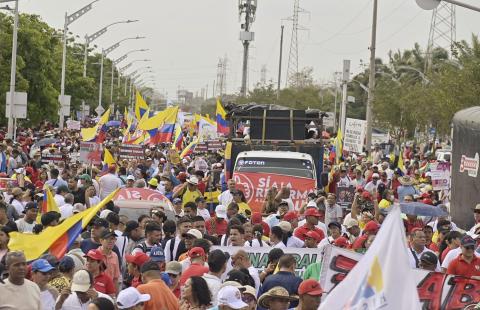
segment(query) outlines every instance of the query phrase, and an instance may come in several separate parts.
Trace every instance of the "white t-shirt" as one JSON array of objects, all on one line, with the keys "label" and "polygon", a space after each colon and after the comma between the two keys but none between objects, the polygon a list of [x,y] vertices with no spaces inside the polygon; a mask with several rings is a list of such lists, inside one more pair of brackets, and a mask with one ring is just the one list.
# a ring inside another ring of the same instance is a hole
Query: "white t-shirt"
[{"label": "white t-shirt", "polygon": [[100,178],[99,180],[100,192],[100,198],[103,199],[118,188],[120,188],[123,186],[122,182],[119,177],[113,174],[109,173]]},{"label": "white t-shirt", "polygon": [[255,267],[251,266],[248,269],[250,275],[253,279],[255,283],[255,289],[257,293],[258,293],[261,283],[259,276],[259,272],[258,271]]},{"label": "white t-shirt", "polygon": [[31,281],[25,279],[23,285],[17,285],[10,283],[8,279],[6,279],[4,284],[0,284],[0,304],[1,309],[18,309],[16,310],[25,309],[36,309],[34,310],[41,309],[40,291],[38,285]]},{"label": "white t-shirt", "polygon": [[12,204],[16,210],[18,214],[22,214],[24,210],[24,205],[19,200],[15,199],[11,202],[11,206]]},{"label": "white t-shirt", "polygon": [[334,221],[338,221],[339,217],[341,220],[343,217],[343,211],[341,207],[337,204],[330,206],[326,205],[325,210],[325,226],[326,224],[327,228],[329,223]]},{"label": "white t-shirt", "polygon": [[[423,253],[428,252],[435,253],[429,249],[425,247],[421,253],[417,253],[416,251],[411,248],[408,249],[408,255],[409,263],[412,268],[417,268],[416,265],[416,260],[414,256],[413,257],[414,253],[419,261]],[[437,261],[437,266],[435,270],[436,271],[441,271],[439,261]]]},{"label": "white t-shirt", "polygon": [[14,222],[16,223],[18,230],[18,232],[25,233],[33,233],[33,229],[36,224],[34,220],[34,222],[30,224],[25,221],[24,218],[22,218]]},{"label": "white t-shirt", "polygon": [[299,248],[303,248],[304,246],[304,241],[292,235],[287,241],[287,247]]},{"label": "white t-shirt", "polygon": [[[88,306],[91,301],[92,300],[90,300],[85,303],[81,303],[75,292],[73,292],[67,298],[63,304],[61,308],[63,310],[87,310]],[[112,298],[108,295],[98,292],[98,297],[108,298],[107,299],[113,302]],[[58,303],[58,301],[60,297],[56,299]]]},{"label": "white t-shirt", "polygon": [[203,278],[207,283],[210,293],[211,291],[212,299],[212,304],[214,307],[218,305],[217,295],[220,288],[222,284],[222,280],[219,278],[213,275],[207,273],[202,276]]},{"label": "white t-shirt", "polygon": [[352,182],[350,178],[348,176],[344,176],[346,177],[340,178],[339,182],[337,182],[337,187],[348,187],[350,186]]},{"label": "white t-shirt", "polygon": [[55,309],[56,301],[50,290],[46,289],[46,290],[40,292],[40,295],[42,310],[53,310]]},{"label": "white t-shirt", "polygon": [[218,196],[219,204],[220,204],[226,207],[233,201],[233,196],[230,192],[230,190],[227,190],[223,192]]},{"label": "white t-shirt", "polygon": [[69,204],[70,203],[66,203],[58,208],[61,214],[61,219],[66,219],[72,216],[73,216],[73,205]]},{"label": "white t-shirt", "polygon": [[60,207],[65,204],[65,201],[63,196],[58,194],[55,194],[54,199],[58,207]]},{"label": "white t-shirt", "polygon": [[208,220],[211,218],[209,211],[206,209],[197,209],[197,215],[202,216],[206,222]]}]

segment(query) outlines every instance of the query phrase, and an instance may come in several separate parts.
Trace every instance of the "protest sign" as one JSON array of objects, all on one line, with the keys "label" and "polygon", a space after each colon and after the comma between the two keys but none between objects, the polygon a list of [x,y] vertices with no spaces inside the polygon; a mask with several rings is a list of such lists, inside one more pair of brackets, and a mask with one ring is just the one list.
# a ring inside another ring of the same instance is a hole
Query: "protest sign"
[{"label": "protest sign", "polygon": [[238,188],[242,190],[249,205],[253,212],[261,212],[263,203],[266,197],[268,189],[275,187],[278,189],[285,187],[291,188],[290,197],[294,204],[294,210],[299,210],[303,202],[305,202],[309,193],[315,191],[316,181],[313,179],[281,175],[272,173],[236,172],[232,175],[238,187]]},{"label": "protest sign", "polygon": [[[240,250],[244,250],[249,256],[252,266],[261,272],[267,267],[268,261],[268,254],[272,249],[272,247],[246,247],[224,246],[213,246],[211,250],[219,249],[224,252],[229,253],[230,257],[237,253]],[[300,277],[303,277],[306,267],[313,263],[321,261],[321,254],[318,249],[300,248],[283,248],[284,253],[292,255],[296,259],[295,274]]]},{"label": "protest sign", "polygon": [[80,130],[81,128],[81,123],[82,122],[73,120],[69,120],[67,122],[66,121],[67,129],[72,130]]},{"label": "protest sign", "polygon": [[194,153],[198,154],[199,153],[216,152],[220,150],[224,149],[224,144],[220,141],[216,140],[212,140],[210,141],[205,141],[198,143],[194,150]]},{"label": "protest sign", "polygon": [[142,145],[122,144],[121,144],[119,148],[119,156],[120,160],[142,160],[145,158],[144,153],[143,147]]},{"label": "protest sign", "polygon": [[345,126],[344,143],[343,150],[356,153],[360,153],[363,152],[363,148],[366,132],[366,121],[362,120],[347,118]]},{"label": "protest sign", "polygon": [[447,190],[450,188],[451,172],[451,163],[445,162],[438,162],[436,163],[431,163],[430,165],[432,184],[433,189],[436,190]]},{"label": "protest sign", "polygon": [[64,162],[66,160],[66,156],[64,156],[64,154],[57,152],[53,153],[47,152],[42,152],[41,155],[41,159],[43,163],[47,163],[48,164],[53,163],[51,164],[56,164],[60,162]]},{"label": "protest sign", "polygon": [[199,140],[200,142],[215,139],[218,137],[217,131],[217,127],[215,122],[210,122],[202,118],[199,122],[198,125],[198,134]]},{"label": "protest sign", "polygon": [[102,144],[97,143],[93,142],[81,142],[80,145],[80,152],[79,161],[83,163],[96,165],[100,165],[102,164],[102,160],[101,158],[103,150]]},{"label": "protest sign", "polygon": [[[426,270],[418,269],[411,269],[415,276],[420,300],[424,309],[463,309],[466,305],[474,304],[480,300],[480,280],[450,275],[438,272],[430,272]],[[327,294],[332,291],[337,284],[341,282],[353,268],[363,255],[349,250],[327,245],[324,251],[320,281],[321,286]]]},{"label": "protest sign", "polygon": [[337,200],[337,204],[344,208],[350,208],[352,204],[354,199],[355,193],[355,188],[352,186],[348,187],[337,187],[336,192]]}]

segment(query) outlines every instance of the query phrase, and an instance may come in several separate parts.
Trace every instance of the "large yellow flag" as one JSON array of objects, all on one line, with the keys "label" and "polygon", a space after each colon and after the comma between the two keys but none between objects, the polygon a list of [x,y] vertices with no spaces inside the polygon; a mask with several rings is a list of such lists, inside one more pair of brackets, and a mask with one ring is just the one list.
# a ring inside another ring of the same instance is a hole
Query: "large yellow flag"
[{"label": "large yellow flag", "polygon": [[48,227],[38,235],[14,232],[10,232],[10,240],[8,245],[9,251],[23,251],[26,257],[27,261],[35,260],[48,250],[58,258],[62,256],[73,242],[92,219],[108,202],[114,198],[118,191],[117,189],[95,206],[68,218],[57,226],[52,227]]},{"label": "large yellow flag", "polygon": [[149,107],[141,95],[137,90],[136,94],[135,111],[135,115],[138,121],[139,120],[140,121],[141,120],[143,115],[146,113],[148,114]]},{"label": "large yellow flag", "polygon": [[38,212],[36,221],[37,223],[41,223],[41,216],[46,213],[52,211],[54,211],[60,213],[60,212],[55,200],[51,191],[49,188],[45,188],[43,192],[43,199],[40,207]]},{"label": "large yellow flag", "polygon": [[335,156],[337,166],[340,163],[343,150],[343,137],[342,132],[339,127],[335,141]]},{"label": "large yellow flag", "polygon": [[142,130],[152,130],[160,128],[166,124],[174,125],[176,121],[179,108],[176,106],[174,107],[170,107],[165,110],[160,112],[153,116],[148,118],[142,117],[142,118],[137,127]]},{"label": "large yellow flag", "polygon": [[103,160],[106,165],[109,166],[113,164],[116,164],[116,162],[113,156],[110,151],[106,148],[104,150],[104,160]]},{"label": "large yellow flag", "polygon": [[97,125],[91,128],[83,128],[81,129],[81,133],[82,141],[87,142],[94,140],[96,137],[99,125]]},{"label": "large yellow flag", "polygon": [[98,123],[100,126],[105,124],[108,123],[110,114],[110,108],[108,108],[100,118],[99,123]]}]

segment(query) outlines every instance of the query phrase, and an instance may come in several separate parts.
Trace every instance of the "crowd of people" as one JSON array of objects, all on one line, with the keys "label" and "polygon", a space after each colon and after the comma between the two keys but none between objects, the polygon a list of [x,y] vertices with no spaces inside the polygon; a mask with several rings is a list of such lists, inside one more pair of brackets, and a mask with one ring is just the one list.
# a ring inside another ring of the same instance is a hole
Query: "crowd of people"
[{"label": "crowd of people", "polygon": [[[404,153],[405,168],[401,169],[379,148],[374,150],[371,157],[361,156],[345,157],[341,164],[325,169],[331,172],[328,186],[310,193],[299,209],[294,209],[288,187],[268,189],[262,210],[251,210],[240,186],[232,179],[226,181],[222,153],[189,155],[174,165],[169,155],[170,145],[161,145],[145,149],[145,159],[136,161],[118,161],[105,168],[83,164],[75,159],[48,165],[42,161],[42,152],[50,152],[51,146],[31,152],[35,141],[43,138],[45,130],[36,132],[30,129],[22,132],[16,141],[4,139],[0,146],[0,176],[7,180],[0,196],[0,259],[2,270],[0,289],[0,309],[106,309],[203,309],[317,309],[325,292],[320,285],[321,259],[308,266],[300,277],[296,274],[297,262],[292,254],[295,248],[318,249],[319,254],[328,245],[362,253],[368,250],[389,211],[396,202],[421,202],[443,210],[447,215],[435,218],[406,214],[404,220],[411,267],[480,279],[480,255],[477,251],[480,237],[480,204],[476,206],[473,216],[476,224],[466,230],[456,226],[448,217],[448,191],[434,191],[428,169],[429,158],[415,147]],[[96,205],[115,190],[122,188],[147,188],[161,193],[171,201],[172,210],[156,207],[136,218],[128,218],[112,200],[75,240],[63,258],[48,253],[28,263],[22,251],[10,251],[8,245],[11,233],[39,234],[71,217]],[[78,151],[79,136],[65,131],[56,135],[56,149],[68,156]],[[249,248],[268,247],[268,261],[262,270],[255,268],[250,260]],[[38,213],[45,190],[51,191],[60,212]],[[354,197],[351,206],[339,206],[336,194],[337,187],[354,187]],[[118,155],[118,139],[112,134],[105,143],[114,156]]]}]

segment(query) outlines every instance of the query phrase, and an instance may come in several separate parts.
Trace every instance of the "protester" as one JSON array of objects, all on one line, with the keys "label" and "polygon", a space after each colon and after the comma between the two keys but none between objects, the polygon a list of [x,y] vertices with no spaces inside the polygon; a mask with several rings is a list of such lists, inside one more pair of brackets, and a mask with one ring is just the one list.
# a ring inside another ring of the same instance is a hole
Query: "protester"
[{"label": "protester", "polygon": [[151,299],[151,296],[148,294],[141,294],[138,290],[133,287],[129,287],[121,291],[118,295],[116,302],[116,306],[120,309],[140,310],[143,309],[143,304]]},{"label": "protester", "polygon": [[284,287],[280,286],[276,286],[259,296],[258,302],[259,308],[265,309],[278,310],[286,310],[295,307],[293,304],[298,304],[298,297],[292,296]]},{"label": "protester", "polygon": [[148,262],[143,265],[141,269],[142,279],[143,284],[137,287],[138,291],[142,294],[149,294],[151,298],[144,303],[144,309],[147,310],[165,309],[179,310],[179,305],[178,300],[165,283],[163,282],[160,269],[156,263],[152,262]]},{"label": "protester", "polygon": [[303,280],[298,289],[299,301],[298,306],[295,310],[303,310],[318,309],[320,304],[323,291],[318,281],[316,280],[311,279],[307,280]]}]

